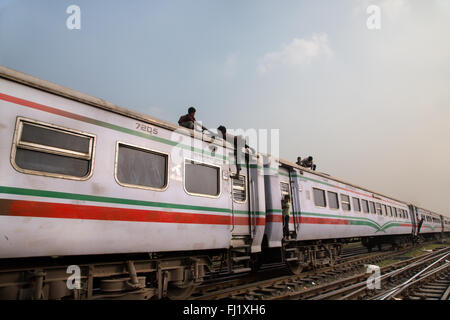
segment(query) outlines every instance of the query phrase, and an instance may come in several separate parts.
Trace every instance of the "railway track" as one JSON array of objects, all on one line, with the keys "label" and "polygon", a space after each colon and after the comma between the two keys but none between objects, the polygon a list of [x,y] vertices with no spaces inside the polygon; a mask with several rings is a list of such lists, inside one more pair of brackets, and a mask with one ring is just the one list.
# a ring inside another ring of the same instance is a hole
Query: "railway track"
[{"label": "railway track", "polygon": [[[196,288],[193,294],[196,297],[219,290],[235,287],[260,281],[267,280],[274,278],[290,275],[290,273],[285,263],[273,263],[262,265],[261,269],[256,273],[247,272],[249,273],[231,275],[227,273],[206,279],[200,286]],[[346,263],[348,265],[359,263],[359,259],[353,260],[356,256],[363,259],[367,258],[368,250],[360,244],[356,246],[344,248],[339,260],[338,264]]]},{"label": "railway track", "polygon": [[401,299],[399,295],[402,293],[407,294],[407,288],[412,289],[414,284],[424,283],[428,280],[435,279],[442,280],[441,276],[443,277],[448,276],[449,264],[447,260],[450,254],[450,248],[446,248],[424,255],[406,260],[381,268],[380,289],[377,290],[369,289],[367,285],[367,280],[370,275],[363,273],[348,277],[310,289],[286,294],[275,298],[276,299],[295,299],[328,300],[333,299],[338,300],[361,299],[377,300],[396,299]]},{"label": "railway track", "polygon": [[435,257],[428,259],[421,263],[424,268],[402,283],[391,289],[386,293],[377,296],[373,299],[382,300],[387,300],[391,299],[400,300],[408,299],[419,300],[449,300],[450,290],[450,249],[436,255]]},{"label": "railway track", "polygon": [[450,273],[447,268],[447,271],[437,277],[429,282],[422,283],[417,287],[408,292],[406,296],[401,297],[402,299],[415,300],[450,300]]},{"label": "railway track", "polygon": [[[228,281],[221,281],[218,283],[213,283],[205,284],[197,288],[190,299],[193,300],[213,300],[226,299],[249,300],[256,300],[261,299],[268,300],[287,297],[294,292],[300,291],[308,288],[312,286],[314,287],[323,283],[335,280],[346,275],[352,275],[360,272],[364,264],[376,263],[394,256],[398,255],[407,250],[398,251],[380,252],[357,254],[357,251],[361,252],[359,247],[353,253],[341,259],[333,266],[318,269],[305,272],[299,275],[285,275],[277,277],[270,273],[266,274],[262,274],[244,275],[239,278]],[[271,278],[264,278],[268,275]]]}]

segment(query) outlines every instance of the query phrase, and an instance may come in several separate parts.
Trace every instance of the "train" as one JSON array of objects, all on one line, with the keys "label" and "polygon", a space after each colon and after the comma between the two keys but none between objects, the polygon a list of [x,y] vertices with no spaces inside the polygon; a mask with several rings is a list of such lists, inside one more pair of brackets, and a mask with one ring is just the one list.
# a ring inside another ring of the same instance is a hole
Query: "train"
[{"label": "train", "polygon": [[[339,257],[344,244],[360,240],[368,249],[385,244],[400,247],[423,238],[439,238],[450,232],[450,218],[417,206],[273,156],[257,152],[245,144],[192,130],[121,107],[111,103],[2,66],[0,70],[0,268],[0,299],[34,299],[157,298],[184,299],[210,274],[224,272],[236,274],[258,270],[262,263],[273,261],[284,263],[296,275],[304,270],[334,264]],[[287,235],[283,234],[282,198],[289,194],[291,209]],[[80,266],[80,287],[69,288],[67,266]]]}]

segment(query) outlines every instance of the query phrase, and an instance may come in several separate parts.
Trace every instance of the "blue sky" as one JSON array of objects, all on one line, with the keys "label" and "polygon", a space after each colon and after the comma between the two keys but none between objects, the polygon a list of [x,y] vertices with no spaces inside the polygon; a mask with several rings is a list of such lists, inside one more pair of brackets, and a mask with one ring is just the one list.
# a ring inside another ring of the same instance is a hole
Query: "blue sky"
[{"label": "blue sky", "polygon": [[[191,104],[197,108],[197,118],[213,129],[222,123],[230,128],[251,128],[280,129],[280,153],[282,158],[293,161],[299,156],[314,155],[320,170],[372,189],[449,215],[448,194],[450,190],[450,0],[356,0],[280,1],[266,0],[102,1],[0,0],[0,64],[174,123]],[[73,3],[81,8],[81,30],[69,30],[66,26],[66,8]],[[381,10],[381,29],[369,30],[365,24],[369,16],[366,11],[368,5],[377,5]]]}]

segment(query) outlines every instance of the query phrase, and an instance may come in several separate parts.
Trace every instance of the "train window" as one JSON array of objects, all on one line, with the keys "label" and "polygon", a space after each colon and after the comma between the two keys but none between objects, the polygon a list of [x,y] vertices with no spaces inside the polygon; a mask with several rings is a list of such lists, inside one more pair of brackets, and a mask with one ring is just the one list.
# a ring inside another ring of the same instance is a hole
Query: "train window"
[{"label": "train window", "polygon": [[220,193],[220,167],[215,166],[191,160],[185,160],[185,188],[187,192],[194,195],[207,196],[218,196]]},{"label": "train window", "polygon": [[139,147],[118,143],[116,151],[116,161],[115,176],[118,183],[123,186],[153,189],[165,189],[167,185],[168,169],[168,155]]},{"label": "train window", "polygon": [[339,209],[339,204],[338,197],[337,193],[336,193],[329,191],[328,190],[328,195],[329,207],[332,209]]},{"label": "train window", "polygon": [[232,176],[232,177],[233,200],[236,202],[243,203],[246,201],[246,185],[245,176],[241,175],[237,176]]},{"label": "train window", "polygon": [[356,198],[352,198],[353,200],[353,205],[354,211],[358,211],[359,212],[361,211],[360,200],[361,199]]},{"label": "train window", "polygon": [[382,207],[382,215],[388,216],[387,215],[387,209],[386,205],[383,204]]},{"label": "train window", "polygon": [[387,209],[388,216],[392,216],[392,207],[391,206],[387,206],[388,211]]},{"label": "train window", "polygon": [[368,203],[370,204],[369,209],[370,207],[370,213],[371,213],[375,214],[376,212],[375,207],[375,203],[371,201]]},{"label": "train window", "polygon": [[14,142],[12,158],[14,167],[21,172],[40,175],[63,178],[82,180],[88,179],[92,172],[93,162],[93,155],[95,147],[95,136],[90,134],[84,133],[71,129],[64,128],[19,117],[17,120],[17,125]]},{"label": "train window", "polygon": [[362,208],[364,213],[369,213],[369,208],[368,201],[363,199],[362,200]]},{"label": "train window", "polygon": [[313,188],[314,201],[316,206],[322,207],[326,207],[326,204],[325,191],[320,189]]},{"label": "train window", "polygon": [[350,201],[350,197],[347,195],[345,195],[341,194],[341,201],[343,210],[348,211],[352,210],[351,209]]},{"label": "train window", "polygon": [[291,196],[290,191],[290,187],[289,183],[281,182],[280,181],[280,186],[282,198],[283,197],[286,195],[287,195]]},{"label": "train window", "polygon": [[376,205],[376,211],[378,215],[382,215],[382,213],[381,204],[377,202]]}]

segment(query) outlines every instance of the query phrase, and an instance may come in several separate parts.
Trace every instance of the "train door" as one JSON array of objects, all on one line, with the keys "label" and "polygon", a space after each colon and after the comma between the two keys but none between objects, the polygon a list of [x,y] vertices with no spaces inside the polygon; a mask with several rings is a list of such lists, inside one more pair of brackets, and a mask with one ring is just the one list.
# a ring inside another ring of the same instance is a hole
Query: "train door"
[{"label": "train door", "polygon": [[301,209],[300,196],[301,186],[299,183],[299,179],[295,178],[295,171],[290,172],[290,185],[291,189],[292,219],[291,217],[293,223],[291,227],[296,234],[296,238],[298,239],[298,235],[300,227],[299,223],[300,221]]},{"label": "train door", "polygon": [[[293,208],[292,203],[293,203],[292,198],[291,188],[289,183],[285,182],[280,182],[281,199],[283,200],[286,195],[288,195],[290,199],[290,213],[289,230],[290,232],[295,230],[292,224],[293,210]],[[284,215],[283,217],[283,225],[284,223]]]},{"label": "train door", "polygon": [[232,236],[241,235],[249,235],[251,230],[249,229],[251,228],[249,207],[248,190],[248,180],[246,175],[242,174],[232,174],[231,177],[232,216],[233,222]]},{"label": "train door", "polygon": [[412,205],[408,205],[409,209],[409,215],[411,220],[412,228],[412,236],[416,236],[417,219],[416,217],[417,215],[414,209],[414,206]]},{"label": "train door", "polygon": [[299,227],[298,222],[298,217],[300,213],[299,196],[298,187],[297,183],[290,170],[289,171],[289,178],[288,182],[280,182],[281,198],[283,199],[285,195],[289,195],[290,199],[290,208],[291,206],[290,215],[289,231],[297,233]]}]

